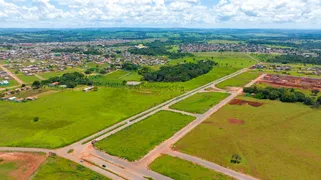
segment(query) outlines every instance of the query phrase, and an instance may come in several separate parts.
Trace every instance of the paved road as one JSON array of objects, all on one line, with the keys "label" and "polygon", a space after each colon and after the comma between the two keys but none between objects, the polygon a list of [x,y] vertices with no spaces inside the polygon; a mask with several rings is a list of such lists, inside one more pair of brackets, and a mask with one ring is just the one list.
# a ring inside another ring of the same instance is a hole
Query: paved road
[{"label": "paved road", "polygon": [[25,84],[22,80],[18,78],[15,74],[8,70],[7,68],[3,67],[4,66],[0,64],[0,67],[5,71],[14,79],[21,85],[21,84]]},{"label": "paved road", "polygon": [[[241,89],[231,95],[207,111],[207,112],[200,116],[194,121],[182,129],[169,139],[164,142],[151,151],[143,158],[135,163],[138,166],[147,168],[149,164],[162,154],[166,153],[171,151],[170,147],[178,141],[188,133],[208,118],[214,113],[238,96],[243,92],[243,91],[242,87]],[[264,74],[253,80],[244,87],[247,87],[251,86],[254,84],[265,76],[265,74]],[[217,169],[218,172],[221,169]],[[242,175],[241,173],[238,174]]]}]

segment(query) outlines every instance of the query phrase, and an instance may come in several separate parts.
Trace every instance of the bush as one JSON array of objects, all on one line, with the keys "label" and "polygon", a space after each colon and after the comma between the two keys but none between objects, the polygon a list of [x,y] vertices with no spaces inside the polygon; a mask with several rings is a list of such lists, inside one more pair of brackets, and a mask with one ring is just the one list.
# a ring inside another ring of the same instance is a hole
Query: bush
[{"label": "bush", "polygon": [[310,97],[306,97],[304,101],[304,104],[307,105],[313,105],[314,103],[314,99]]},{"label": "bush", "polygon": [[281,102],[297,102],[297,100],[298,100],[293,92],[290,92],[283,94],[280,99]]},{"label": "bush", "polygon": [[258,99],[266,99],[266,96],[261,92],[260,92],[256,94],[255,95],[254,97]]},{"label": "bush", "polygon": [[33,120],[34,122],[38,122],[39,121],[39,117],[34,117]]}]

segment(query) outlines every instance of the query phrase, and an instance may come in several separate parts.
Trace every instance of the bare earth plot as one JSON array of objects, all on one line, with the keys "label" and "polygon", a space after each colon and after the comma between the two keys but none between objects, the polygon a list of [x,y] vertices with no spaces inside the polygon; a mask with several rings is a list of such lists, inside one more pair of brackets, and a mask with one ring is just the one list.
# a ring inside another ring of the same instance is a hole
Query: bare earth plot
[{"label": "bare earth plot", "polygon": [[[320,133],[321,123],[321,110],[312,108],[301,104],[290,104],[277,101],[262,100],[258,100],[251,98],[239,97],[237,101],[233,101],[214,114],[182,139],[175,145],[174,149],[221,165],[262,179],[320,179],[321,175]],[[240,164],[234,164],[230,162],[234,154],[240,155],[242,159]]]},{"label": "bare earth plot", "polygon": [[18,180],[28,180],[32,174],[36,171],[41,164],[46,159],[46,155],[44,154],[29,153],[11,152],[0,152],[0,179],[9,180],[17,179]]},{"label": "bare earth plot", "polygon": [[168,155],[164,155],[157,158],[151,165],[150,163],[150,168],[154,171],[169,177],[173,179],[182,180],[198,180],[202,179],[213,180],[227,180],[234,179],[227,176],[208,169],[199,165],[174,157]]},{"label": "bare earth plot", "polygon": [[173,134],[181,129],[189,123],[194,120],[194,117],[168,111],[161,111],[149,117],[144,120],[126,128],[125,129],[102,140],[97,142],[96,146],[111,155],[117,156],[126,159],[130,161],[134,161],[140,159],[156,146],[173,135]]}]

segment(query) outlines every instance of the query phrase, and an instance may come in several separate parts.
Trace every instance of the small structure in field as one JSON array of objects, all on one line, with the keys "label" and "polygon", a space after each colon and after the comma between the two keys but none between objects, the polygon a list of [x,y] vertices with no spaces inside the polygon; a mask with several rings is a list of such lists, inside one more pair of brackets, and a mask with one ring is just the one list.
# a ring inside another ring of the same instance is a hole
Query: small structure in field
[{"label": "small structure in field", "polygon": [[135,86],[141,84],[141,82],[137,81],[129,81],[125,84],[132,86]]},{"label": "small structure in field", "polygon": [[84,90],[84,92],[88,92],[94,89],[94,86],[89,86],[91,87],[84,88],[83,92]]},{"label": "small structure in field", "polygon": [[53,87],[59,85],[61,83],[57,82],[52,82],[54,83],[50,83],[49,86]]}]

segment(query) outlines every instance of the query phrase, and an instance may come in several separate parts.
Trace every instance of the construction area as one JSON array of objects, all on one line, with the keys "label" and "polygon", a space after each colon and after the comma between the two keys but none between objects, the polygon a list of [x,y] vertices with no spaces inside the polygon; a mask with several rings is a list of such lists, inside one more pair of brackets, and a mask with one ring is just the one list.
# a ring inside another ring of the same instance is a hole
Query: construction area
[{"label": "construction area", "polygon": [[263,83],[268,84],[273,86],[284,87],[289,87],[307,89],[316,89],[321,90],[321,79],[315,78],[298,77],[290,76],[286,76],[273,74],[269,74],[259,81],[259,83]]}]

